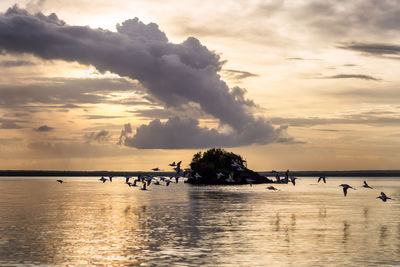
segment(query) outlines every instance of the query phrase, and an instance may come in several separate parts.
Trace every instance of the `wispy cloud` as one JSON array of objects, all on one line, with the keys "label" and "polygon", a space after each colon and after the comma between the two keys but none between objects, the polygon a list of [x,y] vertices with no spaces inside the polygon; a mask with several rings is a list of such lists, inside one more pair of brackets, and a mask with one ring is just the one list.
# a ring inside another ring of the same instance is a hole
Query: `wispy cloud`
[{"label": "wispy cloud", "polygon": [[336,74],[338,75],[327,76],[321,77],[324,79],[357,79],[366,80],[377,81],[381,81],[381,79],[373,77],[373,76],[361,74]]},{"label": "wispy cloud", "polygon": [[392,59],[400,59],[400,46],[398,45],[389,44],[381,43],[360,43],[354,42],[352,43],[344,44],[337,46],[340,48],[354,51],[359,52],[365,55],[382,57]]},{"label": "wispy cloud", "polygon": [[55,129],[46,125],[43,125],[37,128],[35,128],[35,131],[42,132],[48,132],[53,130]]}]

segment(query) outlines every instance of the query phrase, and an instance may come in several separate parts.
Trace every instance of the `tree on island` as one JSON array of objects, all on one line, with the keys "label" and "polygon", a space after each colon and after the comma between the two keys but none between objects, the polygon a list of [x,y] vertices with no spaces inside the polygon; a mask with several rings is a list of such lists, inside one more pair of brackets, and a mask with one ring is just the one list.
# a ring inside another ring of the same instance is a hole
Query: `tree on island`
[{"label": "tree on island", "polygon": [[247,163],[241,156],[220,148],[212,148],[203,153],[199,152],[194,155],[190,165],[192,172],[187,181],[188,183],[197,184],[250,184],[269,183],[273,181],[247,168]]}]

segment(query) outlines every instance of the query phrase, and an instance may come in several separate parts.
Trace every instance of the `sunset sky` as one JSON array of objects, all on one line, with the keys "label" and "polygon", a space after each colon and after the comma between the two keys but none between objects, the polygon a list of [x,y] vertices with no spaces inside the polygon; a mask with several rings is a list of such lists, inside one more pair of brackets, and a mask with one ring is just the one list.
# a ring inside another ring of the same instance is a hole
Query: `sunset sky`
[{"label": "sunset sky", "polygon": [[181,160],[186,168],[195,152],[212,147],[221,147],[242,155],[253,170],[329,170],[400,169],[400,2],[393,0],[236,1],[118,0],[113,1],[63,0],[12,1],[1,0],[0,8],[0,169],[93,170],[149,170],[155,167],[168,171],[168,163]]}]

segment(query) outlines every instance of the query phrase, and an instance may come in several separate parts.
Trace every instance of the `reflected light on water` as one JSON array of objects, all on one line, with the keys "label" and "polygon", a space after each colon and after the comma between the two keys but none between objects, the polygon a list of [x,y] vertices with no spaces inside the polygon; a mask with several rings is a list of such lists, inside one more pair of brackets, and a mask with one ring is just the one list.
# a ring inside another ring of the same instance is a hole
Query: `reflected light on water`
[{"label": "reflected light on water", "polygon": [[[363,179],[353,178],[330,178],[327,184],[316,184],[316,179],[304,178],[295,185],[275,185],[281,190],[274,192],[265,189],[266,185],[240,186],[192,186],[182,183],[165,186],[150,186],[148,192],[126,186],[123,179],[114,178],[113,183],[101,183],[95,178],[66,178],[66,183],[59,184],[52,178],[0,178],[0,265],[112,265],[117,266],[136,265],[151,266],[155,265],[198,266],[287,266],[341,266],[346,264],[354,266],[400,265],[400,195],[400,180],[392,178],[369,179],[369,183],[377,189],[372,190],[360,188]],[[340,183],[346,183],[359,187],[344,198]],[[384,203],[376,198],[383,191],[397,200]]]}]

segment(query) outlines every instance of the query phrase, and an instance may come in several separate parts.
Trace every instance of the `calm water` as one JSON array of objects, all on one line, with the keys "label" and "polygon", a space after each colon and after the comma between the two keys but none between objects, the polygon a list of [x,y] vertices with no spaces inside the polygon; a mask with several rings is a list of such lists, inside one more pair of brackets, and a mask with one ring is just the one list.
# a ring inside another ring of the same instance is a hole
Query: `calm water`
[{"label": "calm water", "polygon": [[[291,185],[276,185],[282,191],[273,192],[265,189],[267,185],[243,186],[209,186],[197,187],[182,183],[165,186],[151,185],[148,191],[126,186],[122,178],[103,184],[95,178],[65,178],[66,183],[58,185],[55,178],[4,178],[0,179],[0,265],[15,266],[29,265],[66,266],[103,265],[126,266],[342,266],[400,266],[400,178],[368,178],[373,190],[360,188],[363,178],[329,178],[326,184],[317,184],[316,179],[306,178],[299,180],[295,187]],[[346,199],[339,186],[342,182],[359,187],[355,191],[350,189]],[[385,203],[376,198],[382,191],[396,200]]]}]

